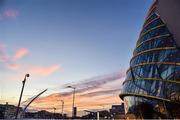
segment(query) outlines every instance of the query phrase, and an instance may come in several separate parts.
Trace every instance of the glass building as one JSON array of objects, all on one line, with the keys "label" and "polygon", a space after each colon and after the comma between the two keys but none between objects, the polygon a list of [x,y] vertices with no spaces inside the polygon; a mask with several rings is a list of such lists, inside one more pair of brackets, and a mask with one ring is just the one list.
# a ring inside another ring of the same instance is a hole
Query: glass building
[{"label": "glass building", "polygon": [[180,0],[156,0],[150,8],[144,23],[137,42],[135,50],[134,50],[132,59],[130,61],[130,66],[126,74],[127,74],[126,79],[123,84],[123,91],[119,96],[124,102],[126,115],[132,116],[135,118],[180,118],[180,49],[179,45],[180,41],[180,24],[178,20],[180,20],[180,12]]}]

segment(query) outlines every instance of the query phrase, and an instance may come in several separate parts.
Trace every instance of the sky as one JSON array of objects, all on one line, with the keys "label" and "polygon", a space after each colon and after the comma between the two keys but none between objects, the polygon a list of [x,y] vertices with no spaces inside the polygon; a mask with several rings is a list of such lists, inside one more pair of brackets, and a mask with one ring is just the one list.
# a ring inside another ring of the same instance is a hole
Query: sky
[{"label": "sky", "polygon": [[27,101],[41,91],[47,88],[48,90],[45,94],[34,102],[31,107],[33,109],[40,109],[41,106],[48,109],[53,107],[58,107],[60,103],[57,100],[64,99],[66,103],[65,104],[68,112],[72,103],[72,89],[67,89],[66,86],[71,85],[75,86],[77,90],[76,102],[76,106],[82,109],[88,109],[101,108],[107,105],[122,103],[118,96],[122,88],[122,83],[125,78],[125,73],[129,66],[129,62],[132,56],[132,52],[135,48],[135,44],[149,8],[152,3],[152,0],[25,0],[0,0],[0,73],[0,96],[0,103],[8,102],[16,105],[18,100],[23,80],[26,73],[30,73],[30,77],[27,80],[23,96],[23,101]]}]

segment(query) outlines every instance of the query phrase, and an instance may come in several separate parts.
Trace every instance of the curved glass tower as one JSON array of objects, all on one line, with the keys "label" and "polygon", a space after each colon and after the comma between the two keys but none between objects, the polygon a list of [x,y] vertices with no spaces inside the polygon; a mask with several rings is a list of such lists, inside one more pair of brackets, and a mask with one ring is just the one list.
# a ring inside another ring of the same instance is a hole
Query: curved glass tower
[{"label": "curved glass tower", "polygon": [[174,35],[170,30],[167,22],[161,16],[159,8],[162,0],[156,0],[151,7],[146,18],[138,39],[135,50],[134,50],[132,59],[131,59],[129,68],[127,71],[127,75],[126,79],[123,84],[123,91],[120,95],[120,98],[124,100],[126,114],[134,117],[135,118],[180,118],[180,50],[178,46],[178,40],[174,36]]}]

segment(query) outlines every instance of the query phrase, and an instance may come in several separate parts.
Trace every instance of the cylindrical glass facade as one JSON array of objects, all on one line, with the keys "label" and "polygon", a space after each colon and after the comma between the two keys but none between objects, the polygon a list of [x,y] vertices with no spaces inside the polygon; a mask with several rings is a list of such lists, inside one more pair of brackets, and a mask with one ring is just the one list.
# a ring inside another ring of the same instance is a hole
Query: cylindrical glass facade
[{"label": "cylindrical glass facade", "polygon": [[[124,100],[127,114],[134,114],[138,118],[180,118],[180,115],[178,115],[178,111],[180,114],[180,51],[177,46],[174,39],[173,34],[168,30],[168,26],[166,24],[161,18],[162,17],[155,12],[156,6],[156,1],[150,9],[147,17],[145,21],[137,43],[136,47],[133,53],[133,57],[130,62],[130,67],[127,71],[127,75],[126,79],[123,84],[124,86],[123,91],[119,96]],[[152,111],[152,115],[146,114],[149,111]],[[145,111],[144,108],[148,108]]]}]

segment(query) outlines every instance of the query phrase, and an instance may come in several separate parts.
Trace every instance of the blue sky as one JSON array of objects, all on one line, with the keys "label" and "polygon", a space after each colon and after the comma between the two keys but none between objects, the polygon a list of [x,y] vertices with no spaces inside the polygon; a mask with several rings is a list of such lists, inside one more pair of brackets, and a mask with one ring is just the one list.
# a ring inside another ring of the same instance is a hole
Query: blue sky
[{"label": "blue sky", "polygon": [[[77,82],[80,80],[91,78],[96,76],[108,74],[120,71],[126,71],[128,68],[130,59],[143,22],[149,8],[152,3],[152,0],[25,0],[8,0],[1,2],[0,17],[0,45],[1,43],[0,51],[3,51],[3,55],[10,56],[15,56],[23,51],[25,54],[21,54],[17,60],[12,60],[10,57],[6,60],[0,62],[0,66],[2,69],[0,70],[1,78],[1,94],[4,98],[15,97],[15,102],[19,94],[21,83],[20,81],[23,79],[25,72],[32,72],[33,73],[29,79],[26,90],[28,95],[34,93],[31,91],[37,91],[49,87],[54,87],[73,82]],[[16,66],[16,68],[6,68],[10,64]],[[12,78],[20,78],[17,80],[11,80],[11,76],[18,76]],[[41,74],[44,70],[43,68],[47,69],[46,74]],[[29,83],[31,87],[27,87]],[[4,94],[5,91],[9,94]]]}]

